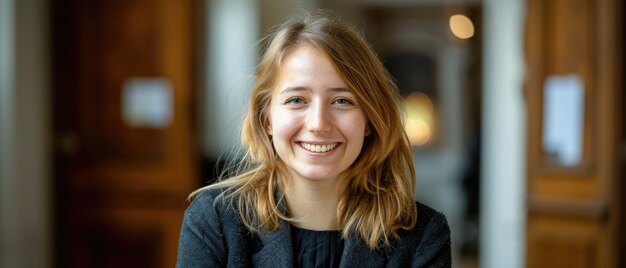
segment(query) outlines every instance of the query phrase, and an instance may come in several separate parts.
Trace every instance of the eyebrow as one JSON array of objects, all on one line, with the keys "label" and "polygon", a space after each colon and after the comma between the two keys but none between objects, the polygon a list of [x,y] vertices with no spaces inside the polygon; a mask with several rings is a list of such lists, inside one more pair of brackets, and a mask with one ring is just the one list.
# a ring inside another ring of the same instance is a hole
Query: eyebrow
[{"label": "eyebrow", "polygon": [[[312,89],[308,87],[303,87],[297,86],[295,87],[288,87],[283,89],[279,94],[287,93],[292,92],[306,91],[310,91]],[[338,88],[328,88],[327,91],[336,92],[346,92],[353,93],[351,92],[353,91],[348,88],[340,87],[336,87]]]}]

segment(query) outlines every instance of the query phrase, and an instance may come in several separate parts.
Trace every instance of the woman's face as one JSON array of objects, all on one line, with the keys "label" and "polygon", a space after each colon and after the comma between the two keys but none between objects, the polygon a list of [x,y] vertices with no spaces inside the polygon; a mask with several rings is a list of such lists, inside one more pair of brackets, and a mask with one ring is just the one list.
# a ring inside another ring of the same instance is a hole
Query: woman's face
[{"label": "woman's face", "polygon": [[291,177],[315,180],[334,180],[354,162],[362,149],[367,129],[367,120],[354,95],[341,78],[326,55],[315,48],[304,44],[290,53],[283,61],[271,100],[268,132],[272,137],[272,141],[276,152],[289,169]]}]

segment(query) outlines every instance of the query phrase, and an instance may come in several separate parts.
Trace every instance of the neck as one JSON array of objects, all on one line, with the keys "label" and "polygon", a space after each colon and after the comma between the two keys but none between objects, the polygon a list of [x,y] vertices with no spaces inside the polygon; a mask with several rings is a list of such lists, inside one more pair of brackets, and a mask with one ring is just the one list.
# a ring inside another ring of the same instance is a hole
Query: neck
[{"label": "neck", "polygon": [[316,181],[304,178],[298,178],[293,175],[285,187],[285,195],[290,214],[295,220],[292,224],[300,228],[314,230],[338,230],[337,217],[337,211],[339,191],[338,183],[336,179],[332,180]]}]

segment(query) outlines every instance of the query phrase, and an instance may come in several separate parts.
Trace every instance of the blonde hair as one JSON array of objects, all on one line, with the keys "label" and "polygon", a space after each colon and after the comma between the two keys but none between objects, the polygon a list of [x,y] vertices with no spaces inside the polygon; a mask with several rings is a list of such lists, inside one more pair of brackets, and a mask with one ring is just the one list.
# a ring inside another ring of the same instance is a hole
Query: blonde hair
[{"label": "blonde hair", "polygon": [[390,76],[362,36],[352,28],[326,13],[318,13],[299,20],[291,20],[279,27],[262,41],[266,49],[256,70],[256,79],[241,135],[245,150],[244,158],[238,167],[236,173],[223,180],[195,191],[190,197],[203,190],[219,188],[226,189],[220,196],[229,198],[239,212],[243,223],[251,231],[259,233],[279,229],[281,220],[291,221],[281,203],[283,198],[274,196],[283,186],[287,177],[286,168],[274,150],[267,128],[269,124],[268,112],[274,85],[283,59],[296,48],[303,45],[311,45],[326,54],[346,84],[352,91],[366,116],[372,133],[366,137],[361,153],[352,165],[340,175],[344,191],[340,196],[337,210],[338,222],[345,239],[351,232],[357,235],[372,249],[391,245],[390,237],[397,238],[398,229],[412,229],[416,222],[417,212],[413,194],[415,186],[415,174],[408,139],[403,128],[401,111],[396,87]]}]

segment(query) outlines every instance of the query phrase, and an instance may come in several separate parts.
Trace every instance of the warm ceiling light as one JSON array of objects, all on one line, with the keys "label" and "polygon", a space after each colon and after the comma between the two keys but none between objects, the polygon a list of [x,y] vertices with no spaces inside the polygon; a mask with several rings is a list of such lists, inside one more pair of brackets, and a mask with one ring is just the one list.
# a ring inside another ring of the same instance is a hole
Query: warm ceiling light
[{"label": "warm ceiling light", "polygon": [[420,92],[414,92],[405,97],[404,102],[406,111],[405,130],[412,146],[421,146],[430,142],[433,134],[434,122],[434,107],[430,98],[426,95]]},{"label": "warm ceiling light", "polygon": [[449,21],[449,25],[452,32],[455,36],[461,39],[468,39],[474,35],[474,27],[472,22],[469,18],[464,15],[457,14],[450,17]]}]

